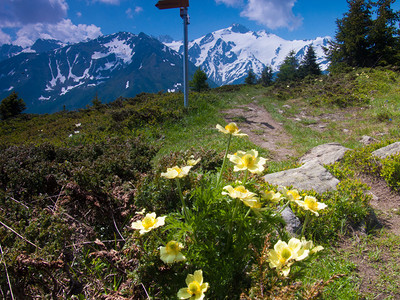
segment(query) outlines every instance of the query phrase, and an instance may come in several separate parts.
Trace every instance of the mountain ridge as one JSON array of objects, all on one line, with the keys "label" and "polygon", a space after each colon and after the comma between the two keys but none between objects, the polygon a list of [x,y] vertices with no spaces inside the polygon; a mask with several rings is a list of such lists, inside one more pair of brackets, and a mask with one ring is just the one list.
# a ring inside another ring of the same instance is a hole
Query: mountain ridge
[{"label": "mountain ridge", "polygon": [[[208,76],[212,80],[219,85],[242,83],[247,75],[250,68],[259,76],[266,65],[271,66],[273,71],[277,72],[281,63],[291,50],[295,51],[297,59],[301,61],[305,55],[307,47],[313,45],[315,49],[321,69],[326,70],[328,66],[328,62],[324,56],[322,47],[327,45],[331,37],[318,37],[313,40],[294,40],[288,41],[274,34],[261,30],[256,32],[248,30],[245,26],[238,24],[233,24],[230,27],[218,30],[189,42],[188,53],[190,59],[196,66],[201,68]],[[183,45],[182,41],[165,42],[165,44],[179,53],[183,53]]]},{"label": "mountain ridge", "polygon": [[[38,40],[31,46],[25,49],[11,45],[0,45],[0,100],[6,97],[15,90],[27,105],[27,113],[50,113],[65,109],[72,110],[88,106],[96,94],[103,103],[112,101],[119,97],[133,97],[140,92],[181,91],[183,81],[182,70],[182,41],[173,41],[167,36],[162,36],[157,39],[142,33],[120,32],[73,44],[65,44],[56,40]],[[233,24],[232,26],[209,33],[189,43],[189,79],[197,67],[205,71],[212,86],[243,83],[250,69],[259,76],[266,65],[270,65],[275,73],[290,50],[295,50],[297,59],[301,60],[310,44],[314,46],[322,69],[326,69],[328,63],[324,57],[322,47],[328,43],[329,37],[317,38],[313,40],[300,40],[288,41],[263,30],[254,32],[239,24]]]}]

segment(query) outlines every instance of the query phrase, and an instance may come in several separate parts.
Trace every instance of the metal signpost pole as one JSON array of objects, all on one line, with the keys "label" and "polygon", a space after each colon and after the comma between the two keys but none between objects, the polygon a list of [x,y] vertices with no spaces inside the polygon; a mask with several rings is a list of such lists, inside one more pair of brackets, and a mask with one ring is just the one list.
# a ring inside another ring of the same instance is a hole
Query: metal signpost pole
[{"label": "metal signpost pole", "polygon": [[189,93],[188,82],[188,29],[187,25],[189,24],[188,8],[189,4],[189,0],[159,0],[156,5],[157,8],[162,9],[180,8],[180,15],[183,20],[184,30],[184,44],[183,67],[183,75],[184,97],[184,105],[186,109],[189,103],[188,98]]},{"label": "metal signpost pole", "polygon": [[182,7],[184,8],[180,8],[180,13],[183,20],[184,30],[184,45],[183,66],[183,74],[184,94],[184,107],[187,108],[189,103],[188,98],[189,91],[188,84],[188,26],[189,22],[188,11],[187,7]]}]

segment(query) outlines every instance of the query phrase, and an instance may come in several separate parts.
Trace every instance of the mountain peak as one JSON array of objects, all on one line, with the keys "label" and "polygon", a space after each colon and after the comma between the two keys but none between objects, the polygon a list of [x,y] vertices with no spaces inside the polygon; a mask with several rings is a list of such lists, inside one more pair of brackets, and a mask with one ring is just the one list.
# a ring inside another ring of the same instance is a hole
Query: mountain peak
[{"label": "mountain peak", "polygon": [[63,42],[53,39],[38,39],[30,48],[37,53],[49,52],[50,51],[61,48],[62,47],[66,45],[62,43]]},{"label": "mountain peak", "polygon": [[171,36],[167,35],[161,35],[155,38],[158,39],[160,42],[165,43],[172,43],[174,40]]},{"label": "mountain peak", "polygon": [[250,30],[244,26],[240,24],[232,24],[231,27],[231,31],[237,33],[241,33],[243,34],[249,32]]}]

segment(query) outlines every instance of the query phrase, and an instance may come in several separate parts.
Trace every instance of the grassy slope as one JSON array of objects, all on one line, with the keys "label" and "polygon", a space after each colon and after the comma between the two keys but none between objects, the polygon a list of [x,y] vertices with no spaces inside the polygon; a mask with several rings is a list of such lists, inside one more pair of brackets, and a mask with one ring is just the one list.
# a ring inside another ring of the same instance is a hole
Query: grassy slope
[{"label": "grassy slope", "polygon": [[[307,85],[287,88],[290,92],[276,88],[252,87],[244,86],[237,90],[222,92],[220,88],[207,93],[191,95],[189,110],[183,110],[165,122],[154,121],[150,127],[147,123],[129,125],[130,109],[135,110],[139,108],[134,100],[109,108],[83,110],[79,112],[67,112],[50,115],[23,116],[19,118],[2,122],[0,129],[0,143],[6,146],[32,143],[36,144],[49,143],[59,146],[68,146],[92,143],[105,140],[113,136],[125,138],[139,136],[150,143],[161,147],[152,164],[157,165],[161,157],[173,151],[185,150],[192,148],[213,149],[221,153],[225,147],[225,142],[214,128],[217,123],[224,124],[222,110],[236,105],[248,103],[255,99],[269,111],[276,119],[284,124],[285,128],[293,137],[292,146],[297,148],[301,154],[317,145],[328,142],[337,142],[354,149],[362,146],[359,142],[361,135],[369,135],[381,139],[399,139],[400,133],[397,125],[400,120],[400,76],[390,71],[375,71],[363,70],[350,75],[358,85],[357,90],[352,92],[361,103],[354,107],[346,108],[333,105],[336,100],[322,92],[329,89],[331,85],[342,84],[339,79],[323,77],[317,82],[312,82]],[[326,288],[325,299],[358,299],[359,295],[354,288],[361,284],[357,276],[356,266],[335,250],[329,249],[314,264],[315,268],[302,275],[303,279],[312,283],[317,279],[328,279],[335,274],[347,274]],[[246,140],[234,140],[233,149],[257,148],[263,157],[268,155],[268,149],[261,149]],[[183,95],[165,96],[154,96],[156,101],[163,97],[165,101],[173,103],[172,108],[183,104]],[[289,166],[291,162],[275,164],[271,161],[271,169],[276,170]],[[310,125],[324,123],[325,131],[314,130]],[[342,107],[347,98],[350,103],[352,98],[344,94],[340,103]],[[302,117],[300,122],[294,119],[299,116],[301,111],[306,112],[306,117]],[[156,114],[162,110],[154,110]],[[290,104],[290,108],[283,107]],[[83,125],[77,127],[78,122]]]}]

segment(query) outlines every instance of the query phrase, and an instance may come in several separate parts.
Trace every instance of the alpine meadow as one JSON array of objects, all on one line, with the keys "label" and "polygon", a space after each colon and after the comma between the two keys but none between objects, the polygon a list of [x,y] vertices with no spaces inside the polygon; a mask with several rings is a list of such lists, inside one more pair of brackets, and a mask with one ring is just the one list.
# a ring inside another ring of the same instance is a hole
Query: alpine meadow
[{"label": "alpine meadow", "polygon": [[164,43],[145,34],[119,33],[72,45],[41,41],[35,47],[35,53],[8,47],[9,56],[0,61],[3,94],[0,109],[0,268],[0,292],[3,299],[241,299],[400,299],[400,127],[400,14],[392,8],[394,0],[348,0],[348,11],[337,21],[336,37],[304,41],[280,41],[280,51],[272,42],[262,51],[266,41],[279,41],[277,37],[262,31],[255,33],[237,24],[190,42],[190,85],[189,104],[186,108],[179,78],[182,71],[181,43],[169,41]]}]

